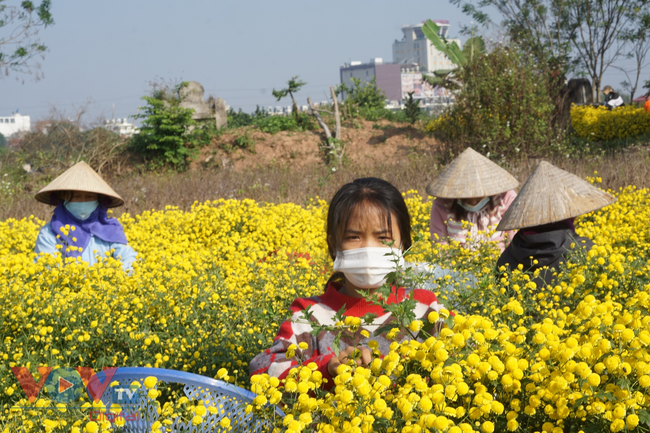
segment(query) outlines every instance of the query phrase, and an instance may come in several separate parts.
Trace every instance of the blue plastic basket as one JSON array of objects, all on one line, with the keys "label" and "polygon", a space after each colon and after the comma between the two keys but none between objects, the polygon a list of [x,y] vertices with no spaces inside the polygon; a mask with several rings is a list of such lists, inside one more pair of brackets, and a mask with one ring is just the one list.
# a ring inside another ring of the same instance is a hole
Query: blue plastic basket
[{"label": "blue plastic basket", "polygon": [[[143,390],[145,378],[152,376],[157,378],[158,382],[182,384],[185,397],[191,400],[202,400],[206,407],[212,406],[217,409],[217,413],[207,412],[201,424],[194,425],[189,421],[183,422],[177,417],[164,431],[181,432],[209,432],[226,431],[221,428],[219,423],[224,417],[228,417],[231,422],[230,432],[271,431],[273,427],[266,421],[258,419],[253,415],[245,413],[246,404],[252,402],[256,395],[245,389],[218,380],[192,373],[164,369],[140,367],[124,367],[116,370],[111,382],[119,382],[117,386],[106,388],[101,398],[102,402],[108,408],[114,403],[115,393],[114,388],[129,388],[134,381],[139,382]],[[137,419],[127,419],[122,431],[130,433],[143,432],[150,433],[152,424],[158,420],[157,406],[148,399],[145,393],[138,393],[134,401],[130,401],[126,407],[122,404],[122,412],[127,413],[138,413]],[[277,409],[276,416],[284,417],[283,412]]]}]

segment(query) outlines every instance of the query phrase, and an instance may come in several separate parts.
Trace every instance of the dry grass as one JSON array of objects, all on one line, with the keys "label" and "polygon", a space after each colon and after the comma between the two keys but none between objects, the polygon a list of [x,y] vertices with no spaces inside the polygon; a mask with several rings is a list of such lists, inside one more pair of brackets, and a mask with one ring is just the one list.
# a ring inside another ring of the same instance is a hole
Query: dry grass
[{"label": "dry grass", "polygon": [[[425,186],[439,173],[438,158],[434,155],[413,153],[407,157],[389,164],[380,164],[369,166],[349,166],[334,172],[322,165],[291,168],[284,166],[261,167],[240,172],[220,169],[200,170],[183,173],[151,174],[118,177],[108,180],[113,188],[125,198],[126,205],[115,210],[115,215],[124,212],[136,214],[145,210],[160,209],[168,205],[177,206],[182,209],[189,209],[193,203],[222,198],[249,198],[260,201],[305,203],[308,199],[317,196],[329,200],[340,186],[356,178],[374,176],[386,179],[403,191],[414,189],[424,193]],[[590,176],[596,171],[603,180],[602,188],[616,189],[629,185],[644,187],[650,186],[650,157],[646,150],[637,148],[612,156],[583,159],[553,158],[550,162],[581,177]],[[53,209],[32,199],[35,191],[25,192],[0,208],[0,220],[34,215],[42,219],[49,219]],[[528,160],[506,168],[521,181],[525,181],[537,164],[538,160]]]}]

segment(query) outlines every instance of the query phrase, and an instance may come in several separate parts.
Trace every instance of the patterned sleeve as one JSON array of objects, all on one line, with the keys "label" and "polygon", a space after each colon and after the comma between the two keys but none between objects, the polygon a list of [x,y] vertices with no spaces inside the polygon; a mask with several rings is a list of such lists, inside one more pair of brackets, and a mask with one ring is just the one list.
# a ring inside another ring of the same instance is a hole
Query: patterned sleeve
[{"label": "patterned sleeve", "polygon": [[[503,209],[499,218],[499,222],[505,213],[517,196],[517,194],[514,190],[510,190],[505,193],[503,199]],[[506,231],[500,244],[501,252],[507,247],[514,237],[517,231],[515,229],[510,231]]]},{"label": "patterned sleeve", "polygon": [[[327,369],[328,362],[335,354],[330,351],[322,352],[318,339],[310,333],[312,329],[311,323],[306,323],[302,312],[310,305],[315,303],[313,297],[304,299],[297,299],[291,304],[292,318],[282,323],[271,347],[255,357],[251,362],[249,368],[250,375],[266,373],[281,379],[286,377],[290,369],[298,365],[298,359],[302,360],[303,365],[315,362],[324,378],[331,382],[331,377]],[[309,347],[304,350],[296,349],[294,357],[288,359],[286,355],[288,348],[293,344],[297,346],[302,342],[307,343]],[[317,321],[312,316],[311,321]]]}]

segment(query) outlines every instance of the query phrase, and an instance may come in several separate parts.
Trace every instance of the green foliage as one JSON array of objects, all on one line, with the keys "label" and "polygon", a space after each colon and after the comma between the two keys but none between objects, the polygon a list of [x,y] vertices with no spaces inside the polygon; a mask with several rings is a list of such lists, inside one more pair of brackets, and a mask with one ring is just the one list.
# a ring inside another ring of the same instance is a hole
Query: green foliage
[{"label": "green foliage", "polygon": [[150,168],[160,168],[166,166],[179,170],[184,170],[196,155],[200,146],[209,143],[211,136],[208,128],[200,127],[192,117],[193,110],[180,107],[180,99],[171,99],[167,101],[151,96],[141,98],[147,102],[141,113],[133,117],[137,119],[143,119],[139,134],[135,135],[131,140],[131,149],[144,158]]},{"label": "green foliage", "polygon": [[405,102],[404,112],[410,123],[413,124],[417,121],[421,111],[420,105],[419,107],[420,100],[413,98],[414,92],[409,92],[408,97]]},{"label": "green foliage", "polygon": [[345,157],[345,149],[346,145],[344,141],[333,137],[329,137],[323,142],[322,142],[320,147],[324,154],[326,163],[335,166],[339,168],[343,165]]},{"label": "green foliage", "polygon": [[227,113],[227,124],[229,129],[238,128],[248,126],[252,124],[253,118],[251,114],[243,112],[241,108],[237,111],[232,108],[230,108]]},{"label": "green foliage", "polygon": [[287,83],[287,87],[282,89],[278,90],[273,89],[272,93],[278,102],[285,97],[290,95],[293,100],[293,94],[299,91],[303,86],[307,84],[305,81],[299,80],[298,76],[293,76]]},{"label": "green foliage", "polygon": [[238,135],[235,139],[235,144],[236,148],[242,149],[244,150],[248,150],[254,153],[255,149],[255,141],[250,135],[248,131],[245,131],[243,135]]},{"label": "green foliage", "polygon": [[297,132],[316,129],[316,126],[313,121],[308,115],[302,113],[298,115],[289,117],[287,116],[268,116],[255,119],[252,124],[258,128],[262,132],[273,134],[283,131],[297,131]]},{"label": "green foliage", "polygon": [[231,108],[229,110],[227,113],[228,128],[232,129],[242,127],[249,126],[253,124],[257,119],[268,117],[267,113],[257,105],[255,111],[251,114],[243,112],[241,108],[237,111]]},{"label": "green foliage", "polygon": [[377,121],[383,119],[392,122],[407,122],[408,120],[404,111],[402,110],[392,110],[383,107],[379,108],[362,108],[357,110],[356,114],[360,117],[368,121]]},{"label": "green foliage", "polygon": [[0,147],[2,147],[6,146],[6,140],[5,136],[1,133],[0,134]]},{"label": "green foliage", "polygon": [[429,19],[423,25],[422,30],[424,34],[432,43],[437,50],[441,52],[453,62],[456,66],[463,66],[467,64],[467,59],[456,42],[449,42],[443,37],[439,35],[440,28],[434,22]]},{"label": "green foliage", "polygon": [[293,76],[287,83],[287,87],[283,89],[277,90],[273,89],[272,93],[278,102],[285,97],[290,96],[292,100],[293,105],[292,114],[294,118],[298,119],[298,106],[294,97],[294,93],[297,93],[303,86],[307,84],[305,81],[299,80],[298,76]]},{"label": "green foliage", "polygon": [[346,108],[355,110],[366,109],[384,109],[386,97],[384,92],[377,86],[375,76],[368,82],[362,82],[361,79],[353,78],[351,80],[353,84],[351,88],[343,83],[338,85],[335,91],[336,95],[345,94],[345,99],[344,104]]},{"label": "green foliage", "polygon": [[533,58],[525,55],[515,48],[501,48],[477,58],[464,68],[460,76],[465,85],[457,98],[455,105],[437,119],[431,121],[427,127],[438,138],[451,148],[454,153],[469,146],[493,158],[512,158],[549,153],[553,147],[565,142],[562,133],[553,127],[554,104],[549,94],[550,78],[545,73],[540,73]]},{"label": "green foliage", "polygon": [[462,86],[456,78],[460,70],[464,67],[476,57],[486,52],[484,40],[480,36],[468,38],[462,51],[455,41],[449,42],[443,37],[439,36],[440,28],[432,20],[427,20],[421,29],[425,35],[432,43],[436,49],[444,54],[457,67],[450,70],[437,70],[433,71],[433,75],[423,75],[423,79],[433,86],[442,86],[451,89],[456,89]]},{"label": "green foliage", "polygon": [[290,117],[277,115],[272,117],[263,110],[258,105],[256,109],[251,115],[240,110],[236,112],[231,108],[228,112],[228,128],[233,129],[250,126],[254,126],[263,132],[273,134],[283,131],[298,131],[312,130],[317,127],[307,114],[301,113]]},{"label": "green foliage", "polygon": [[35,58],[41,56],[47,51],[47,47],[38,40],[38,33],[41,28],[46,28],[54,23],[51,12],[51,0],[44,0],[38,5],[31,1],[21,1],[20,5],[10,6],[5,4],[5,0],[0,0],[0,30],[7,34],[7,38],[0,38],[0,75],[12,71],[20,73],[31,73],[39,70],[40,65]]}]

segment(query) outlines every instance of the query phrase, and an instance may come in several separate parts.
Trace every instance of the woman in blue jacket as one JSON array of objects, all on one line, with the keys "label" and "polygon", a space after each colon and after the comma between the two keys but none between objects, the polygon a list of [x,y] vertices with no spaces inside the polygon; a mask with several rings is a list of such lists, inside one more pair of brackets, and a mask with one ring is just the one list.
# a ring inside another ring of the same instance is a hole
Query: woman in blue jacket
[{"label": "woman in blue jacket", "polygon": [[102,258],[110,256],[121,261],[125,270],[130,270],[137,254],[128,244],[123,228],[117,219],[107,217],[107,208],[122,206],[124,201],[93,169],[84,162],[80,162],[65,172],[36,194],[35,198],[40,202],[56,206],[51,221],[41,229],[36,242],[35,250],[36,254],[60,252],[64,257],[78,257],[92,265]]}]

